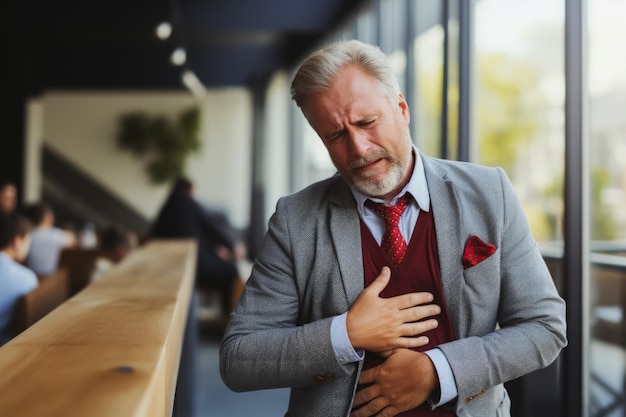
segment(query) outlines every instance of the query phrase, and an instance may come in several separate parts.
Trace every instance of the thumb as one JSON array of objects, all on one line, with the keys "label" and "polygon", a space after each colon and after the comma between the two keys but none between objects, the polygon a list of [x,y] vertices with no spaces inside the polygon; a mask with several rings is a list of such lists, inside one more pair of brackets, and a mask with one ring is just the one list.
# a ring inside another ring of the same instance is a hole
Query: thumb
[{"label": "thumb", "polygon": [[377,277],[370,285],[368,288],[369,290],[375,292],[378,296],[385,289],[388,284],[390,280],[391,272],[389,267],[385,266],[381,270],[380,274]]}]

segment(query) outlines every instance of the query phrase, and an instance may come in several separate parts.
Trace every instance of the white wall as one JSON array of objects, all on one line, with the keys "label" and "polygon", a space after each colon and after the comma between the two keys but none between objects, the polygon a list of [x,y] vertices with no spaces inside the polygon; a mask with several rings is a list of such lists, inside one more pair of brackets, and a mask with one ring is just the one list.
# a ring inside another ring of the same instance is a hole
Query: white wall
[{"label": "white wall", "polygon": [[278,198],[289,192],[290,156],[290,142],[287,119],[289,121],[289,81],[287,75],[283,72],[278,72],[269,83],[266,99],[265,126],[265,137],[264,172],[266,192],[264,209],[267,221],[275,209]]},{"label": "white wall", "polygon": [[41,148],[44,135],[43,132],[43,105],[42,100],[31,100],[26,103],[26,125],[25,132],[26,136],[25,141],[25,148],[24,179],[23,202],[32,202],[39,201],[41,197],[41,186],[42,182],[41,173]]},{"label": "white wall", "polygon": [[[143,162],[128,152],[118,148],[116,142],[118,119],[124,113],[139,111],[176,118],[181,111],[193,105],[200,105],[203,113],[201,132],[202,150],[188,159],[187,176],[194,181],[198,198],[206,204],[226,210],[236,227],[246,227],[249,219],[252,105],[250,96],[246,89],[211,90],[200,103],[187,92],[137,92],[133,91],[97,92],[50,91],[31,103],[27,127],[27,148],[31,154],[41,141],[86,172],[91,177],[149,219],[154,217],[168,193],[168,185],[156,185],[150,182]],[[27,192],[30,197],[40,196],[40,181],[32,177],[42,173],[39,161],[32,157],[27,160],[25,183],[31,187]]]}]

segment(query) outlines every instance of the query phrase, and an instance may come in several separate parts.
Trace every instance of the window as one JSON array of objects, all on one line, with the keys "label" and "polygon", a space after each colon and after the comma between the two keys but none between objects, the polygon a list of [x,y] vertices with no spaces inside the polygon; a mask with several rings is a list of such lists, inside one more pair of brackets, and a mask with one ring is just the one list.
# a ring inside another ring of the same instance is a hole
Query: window
[{"label": "window", "polygon": [[476,4],[475,41],[475,64],[476,68],[474,108],[476,131],[472,152],[473,159],[480,164],[504,167],[519,194],[536,239],[541,242],[562,241],[562,202],[564,163],[564,16],[564,0],[535,0],[522,2],[511,0],[483,0]]},{"label": "window", "polygon": [[626,62],[621,51],[621,41],[626,35],[626,0],[594,0],[587,3],[588,13],[588,127],[589,205],[590,251],[590,321],[591,327],[589,347],[589,416],[624,416],[624,402],[618,398],[624,395],[626,368],[626,322],[624,316],[626,304],[626,119],[623,114],[626,107]]}]

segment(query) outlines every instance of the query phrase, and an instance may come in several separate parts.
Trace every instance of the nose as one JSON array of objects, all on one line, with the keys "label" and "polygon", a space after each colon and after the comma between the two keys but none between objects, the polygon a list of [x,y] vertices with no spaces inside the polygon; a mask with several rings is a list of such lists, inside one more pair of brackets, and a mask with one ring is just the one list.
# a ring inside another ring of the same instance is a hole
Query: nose
[{"label": "nose", "polygon": [[348,129],[348,136],[351,153],[356,156],[361,157],[365,156],[370,146],[370,143],[368,135],[360,129],[356,128]]}]

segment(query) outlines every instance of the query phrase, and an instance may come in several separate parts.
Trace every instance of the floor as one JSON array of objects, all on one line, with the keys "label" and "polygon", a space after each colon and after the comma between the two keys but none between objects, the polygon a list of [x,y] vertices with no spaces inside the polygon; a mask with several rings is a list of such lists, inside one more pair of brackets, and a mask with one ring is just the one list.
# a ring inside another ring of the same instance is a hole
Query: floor
[{"label": "floor", "polygon": [[209,322],[200,320],[198,334],[198,347],[196,359],[197,364],[195,377],[197,390],[194,394],[194,417],[275,417],[284,416],[286,411],[289,393],[288,389],[280,389],[266,390],[242,393],[235,393],[225,386],[220,377],[218,351],[222,334],[219,328]]}]

